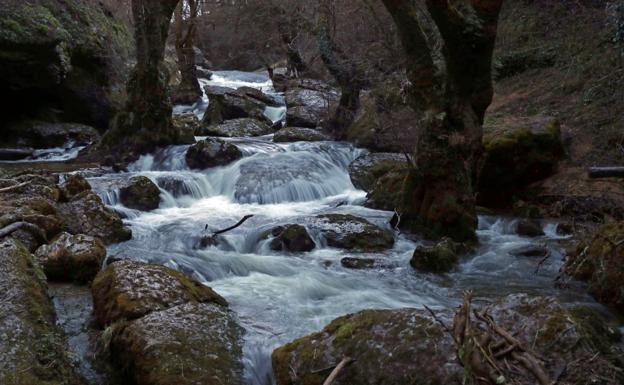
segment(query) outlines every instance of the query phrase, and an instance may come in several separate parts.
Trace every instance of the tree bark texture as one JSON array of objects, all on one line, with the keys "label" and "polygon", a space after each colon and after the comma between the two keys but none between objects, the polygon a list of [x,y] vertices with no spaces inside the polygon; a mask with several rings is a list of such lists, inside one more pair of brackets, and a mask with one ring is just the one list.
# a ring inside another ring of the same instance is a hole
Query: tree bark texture
[{"label": "tree bark texture", "polygon": [[198,0],[182,0],[178,5],[175,12],[175,44],[178,66],[181,76],[181,81],[174,93],[174,102],[181,104],[194,104],[202,95],[202,93],[197,76],[194,47],[197,28],[196,22],[199,10]]}]

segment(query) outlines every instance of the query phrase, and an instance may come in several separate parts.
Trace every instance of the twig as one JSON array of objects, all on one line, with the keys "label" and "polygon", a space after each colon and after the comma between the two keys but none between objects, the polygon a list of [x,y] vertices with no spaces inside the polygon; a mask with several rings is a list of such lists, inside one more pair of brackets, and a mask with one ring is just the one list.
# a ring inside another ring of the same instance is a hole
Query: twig
[{"label": "twig", "polygon": [[340,373],[349,363],[353,362],[353,359],[349,357],[345,356],[344,356],[340,363],[338,364],[323,383],[323,385],[331,385],[336,378]]},{"label": "twig", "polygon": [[230,231],[240,226],[246,221],[255,215],[245,215],[240,221],[234,225],[227,228],[220,230],[216,231],[211,235],[214,236],[219,235],[228,231]]},{"label": "twig", "polygon": [[541,266],[549,259],[551,255],[550,250],[545,257],[541,260],[540,261],[537,265],[535,270],[535,274],[537,274],[538,273]]},{"label": "twig", "polygon": [[20,222],[15,222],[1,229],[0,230],[0,238],[5,237],[22,228],[23,228],[36,237],[38,241],[42,242],[46,242],[46,238],[45,234],[42,229],[35,225],[34,224],[22,221],[18,221]]},{"label": "twig", "polygon": [[435,321],[439,323],[441,325],[443,329],[453,337],[453,333],[451,329],[440,319],[437,316],[431,308],[430,308],[426,305],[424,305],[424,308],[431,314]]},{"label": "twig", "polygon": [[30,181],[26,181],[12,186],[1,188],[0,189],[0,193],[3,193],[12,191],[20,188],[30,184],[32,182]]}]

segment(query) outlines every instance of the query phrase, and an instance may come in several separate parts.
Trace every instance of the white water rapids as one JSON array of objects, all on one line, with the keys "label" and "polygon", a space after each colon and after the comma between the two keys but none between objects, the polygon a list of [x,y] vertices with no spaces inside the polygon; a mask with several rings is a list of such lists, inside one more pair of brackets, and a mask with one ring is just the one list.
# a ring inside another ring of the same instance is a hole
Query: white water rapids
[{"label": "white water rapids", "polygon": [[[311,252],[295,254],[271,251],[260,235],[278,225],[304,222],[311,216],[328,213],[347,213],[362,217],[380,226],[386,226],[393,213],[364,208],[365,193],[353,187],[347,169],[349,163],[365,152],[346,143],[328,142],[277,144],[268,136],[257,138],[234,138],[229,140],[243,150],[244,158],[228,166],[200,171],[190,171],[183,160],[187,146],[174,146],[142,158],[131,166],[130,172],[90,178],[90,182],[108,204],[124,214],[133,232],[133,240],[108,247],[110,255],[164,264],[184,272],[210,286],[227,299],[245,330],[244,359],[248,383],[256,385],[272,383],[270,356],[273,349],[294,339],[319,330],[336,317],[364,309],[414,307],[450,308],[457,305],[464,289],[473,289],[477,297],[495,298],[514,292],[555,295],[572,300],[553,287],[553,280],[560,268],[561,256],[556,244],[555,224],[544,223],[546,236],[535,239],[523,238],[513,233],[513,219],[481,216],[478,234],[481,245],[475,255],[465,259],[454,274],[436,276],[415,272],[408,263],[417,242],[397,233],[395,247],[383,253],[367,254],[349,252],[327,247],[321,235],[312,234],[318,247]],[[120,206],[115,190],[110,188],[115,179],[126,179],[134,175],[145,175],[161,187],[161,206],[148,214]],[[210,82],[232,87],[246,85],[272,92],[272,87],[265,75],[218,71]],[[230,226],[249,213],[255,215],[242,226],[223,235],[225,242],[204,250],[194,248],[201,235]],[[508,252],[519,246],[537,243],[545,243],[552,255],[536,273],[536,265],[541,258],[515,257]],[[353,270],[342,267],[339,260],[347,256],[379,258],[384,261],[383,268]],[[191,111],[202,115],[205,101],[195,106],[176,107],[176,112]],[[584,296],[574,293],[573,301],[586,300]]]}]

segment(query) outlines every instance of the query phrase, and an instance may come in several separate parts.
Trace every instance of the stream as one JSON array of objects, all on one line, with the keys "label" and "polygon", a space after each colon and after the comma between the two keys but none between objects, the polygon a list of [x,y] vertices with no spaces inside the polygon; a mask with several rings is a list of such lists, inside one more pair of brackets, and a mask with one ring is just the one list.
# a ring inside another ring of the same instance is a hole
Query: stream
[{"label": "stream", "polygon": [[[273,252],[263,235],[279,224],[305,224],[313,216],[330,213],[353,214],[385,228],[394,213],[364,208],[366,193],[353,187],[348,172],[349,163],[367,151],[342,142],[312,142],[274,143],[271,136],[226,139],[243,150],[244,158],[227,166],[199,171],[187,168],[184,156],[188,146],[172,146],[141,158],[129,167],[128,173],[102,175],[89,178],[89,182],[108,205],[123,214],[133,233],[133,240],[109,246],[108,255],[162,264],[177,269],[210,286],[227,299],[245,330],[244,354],[245,374],[249,384],[263,385],[272,383],[271,352],[280,345],[320,329],[336,317],[369,308],[386,309],[429,306],[434,309],[453,308],[459,304],[463,290],[472,289],[480,300],[492,300],[510,293],[525,292],[537,295],[553,295],[568,303],[596,303],[580,290],[556,290],[553,282],[563,261],[559,241],[565,238],[556,234],[556,223],[543,221],[545,236],[536,238],[519,237],[514,231],[516,218],[480,216],[478,234],[481,245],[474,254],[465,258],[455,272],[441,276],[418,273],[408,263],[420,239],[397,232],[394,248],[382,253],[355,253],[328,247],[321,234],[310,232],[318,248],[308,253]],[[114,180],[130,178],[135,175],[145,175],[161,188],[161,207],[151,212],[141,212],[127,208],[120,204]],[[279,98],[266,74],[217,70],[211,80],[201,79],[202,86],[209,84],[229,87],[252,86]],[[248,214],[255,215],[243,225],[223,235],[223,241],[206,249],[195,248],[201,236],[232,225]],[[517,257],[510,251],[533,243],[548,247],[551,256],[537,269],[541,257]],[[343,257],[373,257],[383,261],[382,267],[358,270],[344,268],[340,262]],[[202,117],[208,103],[206,97],[194,106],[175,106],[174,113],[192,112]],[[271,108],[265,114],[274,121],[282,119],[286,108]]]}]

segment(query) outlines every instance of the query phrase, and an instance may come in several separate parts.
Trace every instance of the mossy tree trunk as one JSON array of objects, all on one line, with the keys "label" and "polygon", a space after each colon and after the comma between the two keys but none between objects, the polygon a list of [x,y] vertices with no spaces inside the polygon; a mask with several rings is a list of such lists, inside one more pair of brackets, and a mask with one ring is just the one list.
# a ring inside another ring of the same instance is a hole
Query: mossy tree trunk
[{"label": "mossy tree trunk", "polygon": [[297,46],[297,40],[299,36],[301,25],[306,23],[305,22],[299,13],[301,9],[294,9],[295,14],[289,17],[286,10],[283,6],[274,6],[273,8],[278,15],[279,15],[277,25],[280,38],[286,49],[287,68],[288,72],[287,74],[296,78],[298,77],[307,70],[307,66]]},{"label": "mossy tree trunk", "polygon": [[172,126],[171,118],[172,108],[168,86],[168,74],[163,65],[165,46],[173,13],[179,0],[132,0],[132,8],[135,32],[136,52],[137,61],[127,86],[128,100],[125,109],[116,117],[112,127],[103,139],[102,144],[114,152],[137,154],[149,151],[158,146],[176,143],[180,134]]},{"label": "mossy tree trunk", "polygon": [[409,92],[412,108],[421,115],[420,130],[415,150],[413,167],[405,181],[401,223],[404,228],[422,233],[430,238],[449,236],[458,241],[476,240],[475,186],[482,149],[482,126],[485,112],[492,100],[491,62],[502,0],[427,0],[425,9],[409,0],[383,0],[397,27],[406,55],[407,76],[411,84]]},{"label": "mossy tree trunk", "polygon": [[178,5],[175,12],[175,45],[178,65],[181,75],[181,81],[174,94],[174,102],[184,104],[193,104],[200,98],[202,94],[197,75],[194,46],[197,27],[196,26],[196,21],[199,11],[199,5],[198,0],[181,0]]},{"label": "mossy tree trunk", "polygon": [[356,62],[345,55],[335,43],[331,33],[332,5],[332,0],[321,0],[319,4],[317,34],[317,40],[322,60],[330,73],[335,79],[341,89],[341,98],[334,114],[330,120],[329,127],[340,139],[343,136],[345,129],[351,125],[360,106],[360,92],[362,88],[362,76]]}]

